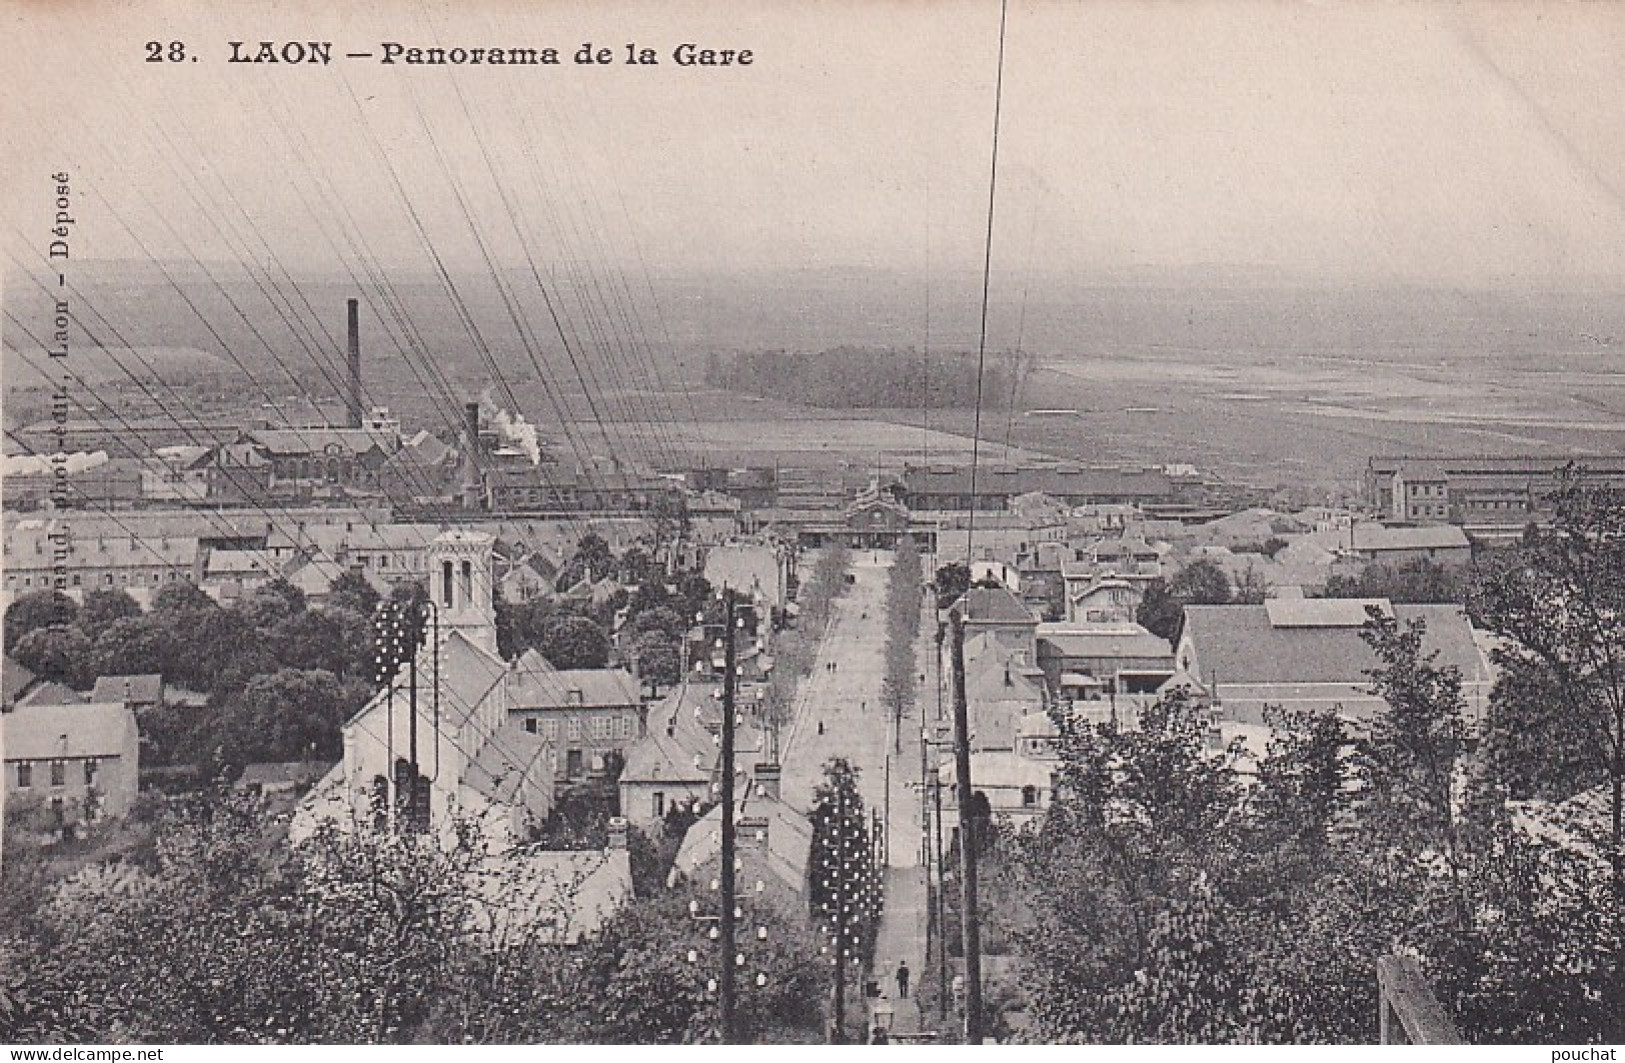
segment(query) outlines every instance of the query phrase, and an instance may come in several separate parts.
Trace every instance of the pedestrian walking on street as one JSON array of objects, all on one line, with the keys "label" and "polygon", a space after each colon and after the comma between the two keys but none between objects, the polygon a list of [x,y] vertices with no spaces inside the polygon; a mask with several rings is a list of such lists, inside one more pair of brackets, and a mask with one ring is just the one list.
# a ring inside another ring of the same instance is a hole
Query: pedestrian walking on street
[{"label": "pedestrian walking on street", "polygon": [[907,999],[910,979],[910,972],[905,961],[900,961],[896,973],[899,999]]},{"label": "pedestrian walking on street", "polygon": [[817,725],[817,733],[821,736],[825,734],[824,722],[820,719]]}]

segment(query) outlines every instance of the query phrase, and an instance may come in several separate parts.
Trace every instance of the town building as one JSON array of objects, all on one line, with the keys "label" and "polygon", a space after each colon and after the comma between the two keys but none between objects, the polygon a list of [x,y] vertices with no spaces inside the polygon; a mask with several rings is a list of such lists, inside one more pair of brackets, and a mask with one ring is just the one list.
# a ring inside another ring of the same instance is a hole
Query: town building
[{"label": "town building", "polygon": [[[458,529],[443,533],[433,541],[428,559],[434,578],[430,591],[434,605],[427,645],[418,652],[415,700],[409,669],[404,667],[342,729],[344,757],[301,801],[289,835],[298,841],[327,821],[343,829],[390,822],[414,792],[421,794],[421,812],[430,830],[439,833],[460,817],[474,822],[494,852],[524,844],[552,811],[555,756],[544,736],[526,729],[510,710],[525,699],[515,695],[528,682],[497,655],[492,590],[493,536]],[[419,782],[411,781],[414,751]]]},{"label": "town building", "polygon": [[794,509],[782,507],[759,515],[770,531],[776,530],[807,548],[817,548],[838,541],[854,549],[893,549],[905,538],[912,538],[923,552],[935,550],[938,522],[911,515],[910,509],[891,494],[871,484],[841,509]]},{"label": "town building", "polygon": [[949,616],[957,616],[963,621],[964,637],[967,644],[986,632],[1003,650],[1026,652],[1029,660],[1036,657],[1036,635],[1040,620],[1013,591],[1001,585],[996,587],[974,586],[949,607]]},{"label": "town building", "polygon": [[134,803],[139,783],[139,735],[133,710],[122,701],[86,701],[70,692],[65,696],[27,697],[0,717],[3,730],[4,782],[8,813],[28,812],[44,815],[39,828],[50,831],[65,830],[125,815]]},{"label": "town building", "polygon": [[1397,605],[1385,599],[1329,599],[1271,598],[1258,605],[1187,605],[1176,654],[1178,668],[1208,690],[1228,721],[1263,724],[1266,705],[1296,711],[1334,712],[1351,721],[1363,721],[1384,711],[1384,701],[1372,692],[1370,673],[1380,661],[1361,635],[1372,608],[1402,624],[1424,622],[1423,653],[1437,653],[1436,664],[1459,669],[1469,718],[1475,722],[1483,717],[1495,676],[1486,652],[1459,605]]},{"label": "town building", "polygon": [[1589,482],[1614,487],[1625,487],[1625,455],[1590,455],[1579,458],[1527,455],[1490,457],[1376,456],[1369,459],[1364,476],[1366,503],[1390,521],[1450,523],[1460,525],[1476,536],[1515,535],[1529,523],[1549,520],[1552,512],[1549,497],[1557,488],[1563,471],[1572,464]]},{"label": "town building", "polygon": [[1350,552],[1367,561],[1395,566],[1418,561],[1426,561],[1445,566],[1464,565],[1472,559],[1471,542],[1462,528],[1455,525],[1393,526],[1365,522],[1356,522],[1349,529]]},{"label": "town building", "polygon": [[603,850],[548,850],[532,845],[487,855],[475,866],[471,881],[471,931],[497,946],[516,946],[527,943],[575,946],[599,933],[607,921],[635,896],[626,821],[616,816],[609,821],[608,844]]},{"label": "town building", "polygon": [[[718,798],[721,779],[721,685],[716,682],[684,682],[647,708],[646,735],[628,750],[618,784],[622,814],[635,826],[652,831],[674,808],[700,812]],[[740,695],[736,709],[735,736],[736,785],[743,786],[748,777],[743,765],[768,763],[774,759],[769,745],[771,736],[752,709],[752,699]]]},{"label": "town building", "polygon": [[[781,769],[777,763],[755,765],[750,783],[738,787],[735,803],[737,851],[741,869],[737,876],[743,893],[761,893],[770,882],[794,897],[806,897],[809,886],[808,862],[811,854],[813,832],[810,820],[781,799],[779,788]],[[673,875],[700,882],[714,878],[720,866],[722,805],[718,805],[705,814],[686,834],[674,862]],[[763,890],[755,889],[757,881],[763,884]]]},{"label": "town building", "polygon": [[577,781],[608,771],[611,755],[624,759],[627,750],[644,736],[644,720],[640,685],[636,677],[623,669],[555,669],[533,648],[513,663],[509,685],[509,710],[516,723],[530,734],[539,736],[558,753],[557,774],[561,780]]},{"label": "town building", "polygon": [[1037,491],[1067,505],[1172,503],[1181,497],[1175,479],[1160,469],[1131,469],[1083,466],[1067,463],[1019,465],[985,465],[976,471],[973,503],[971,466],[954,464],[908,465],[903,473],[904,501],[910,508],[922,510],[1009,510],[1014,499]]},{"label": "town building", "polygon": [[1130,620],[1092,624],[1042,624],[1036,629],[1036,661],[1052,691],[1062,700],[1080,703],[1112,701],[1138,695],[1153,695],[1172,677],[1176,669],[1174,651],[1167,641]]},{"label": "town building", "polygon": [[122,702],[136,712],[156,707],[164,702],[165,693],[163,677],[157,674],[119,675],[99,676],[87,696],[88,701],[94,703],[111,703]]},{"label": "town building", "polygon": [[748,595],[772,616],[781,616],[788,605],[791,568],[790,551],[782,544],[766,542],[738,542],[715,546],[706,551],[703,575],[710,585],[717,588],[728,588]]}]

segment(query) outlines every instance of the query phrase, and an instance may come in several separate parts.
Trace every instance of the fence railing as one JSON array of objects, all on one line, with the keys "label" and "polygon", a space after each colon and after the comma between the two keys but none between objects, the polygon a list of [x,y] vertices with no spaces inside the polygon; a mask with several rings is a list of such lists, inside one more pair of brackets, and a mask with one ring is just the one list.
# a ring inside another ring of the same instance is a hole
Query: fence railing
[{"label": "fence railing", "polygon": [[1377,971],[1380,1005],[1379,1030],[1381,1044],[1464,1044],[1462,1038],[1425,979],[1416,960],[1406,956],[1387,956],[1378,960]]}]

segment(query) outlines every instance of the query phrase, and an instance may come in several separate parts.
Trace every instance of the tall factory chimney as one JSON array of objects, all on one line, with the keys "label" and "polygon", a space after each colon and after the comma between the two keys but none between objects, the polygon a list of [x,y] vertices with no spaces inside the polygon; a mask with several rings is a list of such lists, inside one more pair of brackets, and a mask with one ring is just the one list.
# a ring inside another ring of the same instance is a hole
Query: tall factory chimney
[{"label": "tall factory chimney", "polygon": [[480,407],[478,402],[467,402],[465,406],[465,422],[464,429],[466,454],[464,459],[463,500],[466,509],[483,509],[483,480],[480,467],[480,452],[479,423]]},{"label": "tall factory chimney", "polygon": [[351,298],[347,302],[348,346],[348,390],[345,397],[347,408],[348,428],[361,429],[363,421],[361,361],[359,334],[359,305],[357,299]]}]

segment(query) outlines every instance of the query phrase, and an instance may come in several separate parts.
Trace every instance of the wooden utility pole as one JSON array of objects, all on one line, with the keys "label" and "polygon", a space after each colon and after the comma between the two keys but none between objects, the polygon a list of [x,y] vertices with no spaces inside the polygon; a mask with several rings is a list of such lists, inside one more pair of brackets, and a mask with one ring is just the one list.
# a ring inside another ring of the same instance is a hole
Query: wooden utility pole
[{"label": "wooden utility pole", "polygon": [[719,924],[721,969],[719,978],[720,1038],[723,1044],[735,1044],[735,960],[736,852],[734,792],[736,666],[736,612],[735,595],[732,589],[724,589],[725,643],[721,735],[722,776],[721,781],[721,908]]},{"label": "wooden utility pole", "polygon": [[961,867],[962,934],[965,969],[965,995],[964,1035],[966,1044],[981,1044],[982,1005],[977,887],[977,842],[971,816],[974,794],[970,773],[969,729],[965,674],[963,616],[956,611],[951,613],[955,750]]}]

